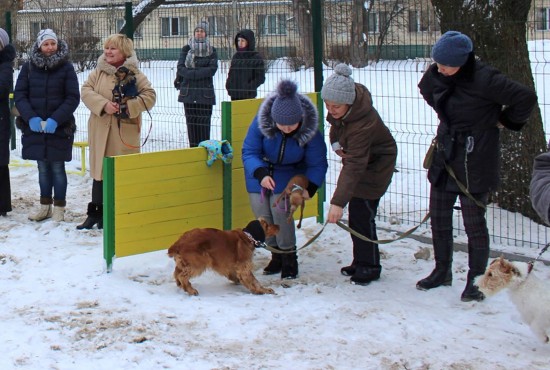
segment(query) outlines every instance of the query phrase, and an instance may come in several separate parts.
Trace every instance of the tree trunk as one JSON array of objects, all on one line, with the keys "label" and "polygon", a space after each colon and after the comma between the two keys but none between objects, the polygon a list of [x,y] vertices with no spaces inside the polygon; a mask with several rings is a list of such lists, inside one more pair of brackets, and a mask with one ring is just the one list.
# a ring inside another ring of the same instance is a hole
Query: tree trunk
[{"label": "tree trunk", "polygon": [[293,12],[297,31],[300,39],[299,46],[299,50],[297,51],[297,55],[302,58],[304,65],[308,68],[313,67],[314,60],[313,55],[313,34],[311,14],[309,7],[309,0],[293,0]]},{"label": "tree trunk", "polygon": [[366,11],[363,0],[354,0],[353,3],[351,28],[350,33],[351,37],[350,42],[350,58],[352,66],[359,68],[366,66],[368,61],[367,54],[367,44],[363,37],[365,31],[364,18],[364,14]]},{"label": "tree trunk", "polygon": [[[431,0],[440,18],[442,32],[449,30],[456,30],[464,33],[472,38],[475,52],[483,61],[499,70],[511,78],[534,89],[534,85],[526,38],[526,26],[531,0],[495,0],[492,6],[485,2],[468,6],[461,0]],[[501,185],[495,195],[494,200],[502,209],[520,213],[540,223],[540,220],[532,208],[529,196],[529,189],[534,157],[546,150],[546,146],[540,107],[537,105],[526,126],[519,133],[504,129],[501,134]]]}]

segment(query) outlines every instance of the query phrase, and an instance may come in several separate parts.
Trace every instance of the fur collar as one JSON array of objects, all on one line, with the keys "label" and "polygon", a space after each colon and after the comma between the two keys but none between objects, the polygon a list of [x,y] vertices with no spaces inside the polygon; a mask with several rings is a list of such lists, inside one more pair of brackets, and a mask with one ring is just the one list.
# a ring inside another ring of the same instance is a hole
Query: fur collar
[{"label": "fur collar", "polygon": [[[118,68],[106,62],[103,54],[98,58],[97,65],[97,69],[109,75],[114,75],[117,69]],[[138,66],[138,60],[136,55],[132,53],[132,55],[128,57],[125,61],[123,65],[136,74],[140,73]]]},{"label": "fur collar", "polygon": [[30,60],[33,65],[40,69],[48,68],[49,69],[55,69],[57,68],[69,60],[69,51],[68,46],[64,40],[58,40],[58,49],[56,53],[50,56],[46,56],[41,52],[39,47],[37,43],[35,43],[31,51],[30,56]]},{"label": "fur collar", "polygon": [[[292,138],[298,141],[299,145],[303,147],[314,137],[318,130],[318,113],[316,108],[312,102],[308,97],[301,94],[297,94],[301,102],[302,109],[304,113],[303,116],[302,123],[297,130],[293,133]],[[278,94],[274,93],[264,99],[259,109],[258,119],[259,129],[264,136],[268,138],[272,138],[282,131],[277,128],[276,124],[271,117],[271,108]]]}]

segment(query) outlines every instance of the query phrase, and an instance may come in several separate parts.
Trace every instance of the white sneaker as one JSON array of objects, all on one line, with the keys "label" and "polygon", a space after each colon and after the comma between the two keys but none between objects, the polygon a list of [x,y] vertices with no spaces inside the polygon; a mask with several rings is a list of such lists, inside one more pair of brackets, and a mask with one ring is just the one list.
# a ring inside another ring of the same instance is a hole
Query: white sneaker
[{"label": "white sneaker", "polygon": [[65,220],[64,219],[65,207],[54,206],[53,208],[53,212],[52,219],[57,222],[61,222]]},{"label": "white sneaker", "polygon": [[28,219],[32,221],[42,221],[48,218],[52,218],[52,206],[50,205],[41,204],[39,210],[35,213],[31,215],[29,215]]}]

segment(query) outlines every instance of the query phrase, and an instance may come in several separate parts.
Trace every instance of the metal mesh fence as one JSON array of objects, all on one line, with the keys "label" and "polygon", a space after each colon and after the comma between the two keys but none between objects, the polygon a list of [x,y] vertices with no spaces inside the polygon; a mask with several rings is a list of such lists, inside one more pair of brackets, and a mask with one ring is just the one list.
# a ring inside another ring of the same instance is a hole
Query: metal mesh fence
[{"label": "metal mesh fence", "polygon": [[[187,2],[169,1],[144,16],[143,21],[136,25],[133,37],[141,68],[152,82],[157,94],[157,103],[150,116],[144,115],[143,140],[153,126],[143,151],[148,152],[188,147],[184,112],[173,84],[180,50],[187,42],[198,22],[208,21],[208,36],[218,55],[218,70],[213,79],[217,103],[213,108],[211,138],[221,138],[221,102],[230,100],[225,87],[230,61],[235,49],[235,36],[238,30],[248,28],[255,32],[257,50],[263,55],[266,65],[266,82],[258,88],[258,98],[273,92],[278,81],[287,78],[297,81],[301,92],[319,91],[319,80],[331,75],[334,64],[341,62],[353,65],[353,78],[368,87],[373,96],[374,104],[398,143],[399,153],[397,169],[390,189],[381,202],[379,216],[382,221],[390,221],[396,231],[402,231],[419,222],[427,211],[429,188],[422,160],[437,126],[437,117],[418,94],[417,83],[431,62],[429,55],[433,43],[441,34],[437,17],[429,0],[394,0],[363,2],[340,0],[322,1],[323,11],[317,24],[312,18],[307,1],[235,1]],[[27,9],[19,11],[14,20],[15,39],[20,63],[27,59],[27,51],[41,28],[51,27],[68,43],[82,84],[102,51],[102,42],[109,34],[117,32],[124,26],[128,8],[110,1],[83,2],[84,6],[61,9]],[[534,0],[527,24],[531,64],[544,122],[548,114],[547,79],[550,50],[550,0]],[[547,229],[519,215],[490,206],[488,212],[491,234],[495,243],[537,247],[547,241]],[[327,196],[329,200],[337,180],[340,163],[331,152],[329,158],[331,169],[327,177]],[[87,110],[82,103],[77,112],[78,131],[76,141],[87,141]],[[464,235],[460,212],[456,211],[455,216],[458,235]],[[144,12],[133,1],[134,22]],[[322,45],[321,64],[316,63],[315,55],[320,51],[317,45]],[[80,152],[75,149],[74,157],[79,160]],[[506,50],[502,50],[502,58],[508,58]]]}]

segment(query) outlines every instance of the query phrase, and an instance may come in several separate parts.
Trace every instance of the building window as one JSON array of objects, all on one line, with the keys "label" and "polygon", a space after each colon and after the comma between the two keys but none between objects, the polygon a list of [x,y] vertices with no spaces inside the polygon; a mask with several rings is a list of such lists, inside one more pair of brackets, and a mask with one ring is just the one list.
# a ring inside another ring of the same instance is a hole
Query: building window
[{"label": "building window", "polygon": [[226,19],[225,17],[217,16],[209,16],[208,19],[208,28],[209,26],[208,36],[222,36],[227,35],[227,24]]},{"label": "building window", "polygon": [[388,20],[388,12],[384,11],[379,12],[369,12],[367,15],[367,27],[368,33],[380,33],[381,30],[384,30],[384,27],[388,28],[390,26],[387,24]]},{"label": "building window", "polygon": [[31,39],[36,38],[40,30],[48,28],[48,26],[46,22],[45,21],[41,21],[39,22],[31,22],[30,25],[30,33]]},{"label": "building window", "polygon": [[187,36],[188,34],[189,24],[188,17],[176,17],[172,18],[169,17],[165,18],[161,18],[161,37],[182,36]]},{"label": "building window", "polygon": [[287,17],[286,14],[278,14],[274,15],[258,15],[258,29],[260,35],[287,35],[287,26],[286,21]]},{"label": "building window", "polygon": [[440,27],[439,23],[433,12],[427,11],[409,11],[409,15],[408,28],[409,32],[417,33],[418,32],[422,32],[439,31]]},{"label": "building window", "polygon": [[549,19],[550,21],[550,8],[538,8],[536,14],[535,24],[536,30],[549,30],[550,28]]},{"label": "building window", "polygon": [[[142,30],[143,28],[141,23],[136,30],[134,32],[133,37],[134,39],[143,37],[142,32]],[[121,30],[125,23],[125,20],[121,18],[116,20],[116,32],[118,32]]]}]

